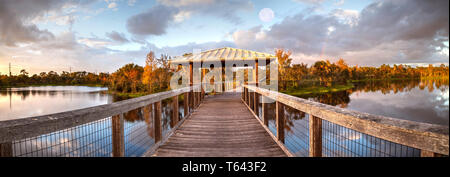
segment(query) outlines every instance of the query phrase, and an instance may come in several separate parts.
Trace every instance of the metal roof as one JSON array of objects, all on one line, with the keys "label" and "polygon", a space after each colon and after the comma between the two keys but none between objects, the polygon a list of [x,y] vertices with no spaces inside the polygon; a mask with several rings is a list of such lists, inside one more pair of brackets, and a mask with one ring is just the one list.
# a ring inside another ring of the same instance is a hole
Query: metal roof
[{"label": "metal roof", "polygon": [[233,48],[229,47],[226,47],[222,48],[209,50],[199,53],[187,56],[181,56],[175,57],[170,61],[173,63],[185,63],[195,61],[201,61],[205,62],[209,61],[213,61],[236,60],[250,60],[267,59],[276,58],[276,56],[271,54],[253,51]]}]

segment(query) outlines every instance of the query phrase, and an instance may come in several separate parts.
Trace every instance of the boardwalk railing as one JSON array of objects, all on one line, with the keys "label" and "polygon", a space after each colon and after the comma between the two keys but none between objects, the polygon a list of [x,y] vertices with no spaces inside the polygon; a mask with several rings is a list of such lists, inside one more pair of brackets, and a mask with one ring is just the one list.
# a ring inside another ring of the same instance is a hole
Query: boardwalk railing
[{"label": "boardwalk railing", "polygon": [[[159,93],[99,106],[47,115],[0,122],[0,157],[21,156],[141,156],[150,148],[157,143],[163,138],[170,135],[174,129],[181,124],[185,117],[189,116],[193,109],[197,108],[204,97],[201,95],[200,85],[188,87]],[[179,101],[184,106],[179,109]]]},{"label": "boardwalk railing", "polygon": [[[403,157],[408,156],[440,156],[449,154],[449,128],[446,126],[435,125],[410,121],[375,115],[340,108],[315,102],[250,85],[243,85],[242,99],[248,107],[282,148],[291,156],[312,156],[316,157],[325,156],[349,156],[353,157],[366,156],[374,157],[381,156],[399,156]],[[267,102],[270,99],[273,103]]]}]

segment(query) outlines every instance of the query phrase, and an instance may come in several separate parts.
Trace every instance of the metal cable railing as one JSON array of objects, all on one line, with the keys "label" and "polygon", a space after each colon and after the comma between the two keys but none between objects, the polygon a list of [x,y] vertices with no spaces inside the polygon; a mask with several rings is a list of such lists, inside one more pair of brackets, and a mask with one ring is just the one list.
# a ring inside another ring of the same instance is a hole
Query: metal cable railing
[{"label": "metal cable railing", "polygon": [[[306,156],[341,157],[407,157],[430,156],[448,156],[448,127],[402,120],[352,111],[339,108],[299,98],[253,86],[248,85],[244,85],[242,95],[242,99],[249,108],[268,129],[275,139],[283,145],[288,151],[288,155],[305,157]],[[259,114],[260,110],[255,110],[254,103],[261,102],[261,106],[257,107],[265,113]],[[261,98],[273,100],[273,103],[262,103]]]},{"label": "metal cable railing", "polygon": [[[99,106],[49,115],[0,122],[0,156],[29,157],[100,157],[123,156],[131,157],[143,155],[159,141],[165,136],[169,136],[175,127],[199,105],[202,98],[200,93],[194,91],[198,86],[195,86],[159,93]],[[179,109],[179,105],[182,105],[182,109]]]}]

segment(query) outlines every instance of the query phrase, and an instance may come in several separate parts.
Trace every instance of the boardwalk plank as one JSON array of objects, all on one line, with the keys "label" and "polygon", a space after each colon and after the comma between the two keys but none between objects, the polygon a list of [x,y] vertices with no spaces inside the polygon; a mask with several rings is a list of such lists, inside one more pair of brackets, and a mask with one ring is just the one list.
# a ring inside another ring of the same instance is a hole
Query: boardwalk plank
[{"label": "boardwalk plank", "polygon": [[223,157],[233,157],[240,156],[253,157],[257,156],[270,157],[287,157],[284,152],[268,133],[254,117],[242,102],[239,94],[235,94],[225,93],[227,94],[218,95],[205,98],[204,102],[175,132],[165,143],[160,146],[152,156],[200,157],[204,156]]}]

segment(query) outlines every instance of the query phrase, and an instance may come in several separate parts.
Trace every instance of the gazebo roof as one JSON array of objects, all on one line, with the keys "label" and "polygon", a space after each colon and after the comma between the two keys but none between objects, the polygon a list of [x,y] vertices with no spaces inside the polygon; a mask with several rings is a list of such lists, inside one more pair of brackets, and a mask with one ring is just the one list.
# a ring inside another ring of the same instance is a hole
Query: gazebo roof
[{"label": "gazebo roof", "polygon": [[247,60],[270,59],[275,59],[276,57],[277,56],[271,54],[253,51],[233,48],[229,47],[223,47],[225,48],[221,48],[209,50],[199,53],[186,56],[179,56],[174,58],[169,62],[176,63],[186,63],[196,61],[194,62],[200,61],[204,62],[213,61],[237,60]]}]

